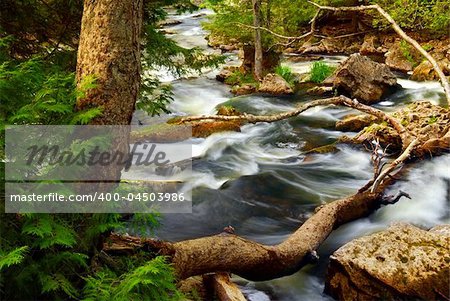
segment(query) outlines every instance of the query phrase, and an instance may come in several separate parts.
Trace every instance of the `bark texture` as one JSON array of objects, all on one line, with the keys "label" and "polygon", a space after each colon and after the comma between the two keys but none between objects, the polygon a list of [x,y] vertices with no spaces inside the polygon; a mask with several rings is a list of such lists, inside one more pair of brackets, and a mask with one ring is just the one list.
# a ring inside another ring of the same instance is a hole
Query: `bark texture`
[{"label": "bark texture", "polygon": [[[142,23],[143,5],[143,0],[124,0],[120,1],[108,0],[85,0],[84,4],[77,60],[76,77],[78,87],[82,86],[86,77],[94,77],[96,81],[96,87],[87,91],[87,93],[77,100],[76,109],[81,110],[99,106],[102,110],[102,114],[91,121],[91,125],[129,125],[130,123],[139,91],[140,81],[140,40]],[[109,191],[117,185],[124,165],[110,164],[101,168],[91,168],[85,172],[95,174],[97,179],[103,179],[89,185],[81,184],[79,190],[87,192]],[[111,154],[118,152],[128,155],[129,147],[129,126],[113,131]]]},{"label": "bark texture", "polygon": [[252,0],[254,24],[255,27],[254,32],[255,54],[254,75],[257,80],[261,80],[263,76],[263,65],[262,67],[263,59],[263,54],[261,36],[261,31],[259,27],[261,26],[261,0]]},{"label": "bark texture", "polygon": [[124,0],[120,1],[108,0],[99,0],[95,1],[85,0],[82,21],[79,47],[78,51],[76,77],[79,86],[86,76],[95,76],[97,87],[89,91],[85,97],[78,99],[77,104],[77,109],[83,109],[100,106],[103,110],[103,114],[93,120],[91,124],[120,125],[129,125],[139,91],[140,79],[140,41],[142,22],[143,0]]}]

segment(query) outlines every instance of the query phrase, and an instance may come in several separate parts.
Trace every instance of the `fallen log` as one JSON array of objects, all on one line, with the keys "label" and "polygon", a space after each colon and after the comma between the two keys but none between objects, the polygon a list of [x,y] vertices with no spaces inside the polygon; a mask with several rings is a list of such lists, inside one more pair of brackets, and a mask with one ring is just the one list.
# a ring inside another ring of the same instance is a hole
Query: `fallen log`
[{"label": "fallen log", "polygon": [[292,274],[296,272],[304,266],[317,260],[315,252],[332,231],[341,225],[368,215],[380,207],[384,189],[393,182],[391,178],[386,180],[374,192],[367,190],[339,200],[334,201],[323,206],[282,243],[272,246],[265,245],[228,233],[221,233],[217,235],[173,243],[146,238],[141,238],[112,234],[103,246],[103,251],[110,254],[125,253],[129,254],[141,251],[152,252],[156,255],[168,256],[175,269],[178,279],[185,279],[192,276],[216,272],[229,272],[251,280],[259,281],[273,279]]},{"label": "fallen log", "polygon": [[[268,116],[242,115],[236,116],[207,116],[187,117],[183,120],[214,119],[247,120],[251,122],[271,122],[294,116],[313,106],[335,104],[348,106],[373,115],[388,122],[399,134],[403,148],[402,154],[383,170],[378,171],[373,179],[351,196],[328,203],[318,208],[315,213],[284,241],[277,245],[264,245],[235,235],[233,231],[225,231],[217,235],[172,243],[146,238],[141,238],[112,234],[103,246],[103,251],[110,254],[124,253],[131,254],[143,251],[158,255],[167,256],[174,268],[177,276],[180,280],[199,275],[222,272],[235,274],[247,279],[257,281],[269,280],[293,274],[307,264],[314,263],[317,259],[316,251],[333,230],[342,225],[368,215],[372,213],[383,205],[389,205],[398,201],[400,196],[408,195],[402,192],[399,197],[386,199],[383,194],[384,190],[395,181],[395,177],[389,175],[399,166],[403,167],[410,155],[424,152],[423,147],[431,144],[436,145],[435,141],[419,139],[416,133],[405,129],[398,119],[381,111],[371,107],[363,105],[356,101],[342,96],[305,103],[294,111]],[[445,131],[445,135],[441,136],[438,145],[442,144],[441,140],[450,138],[450,133]],[[400,168],[397,174],[404,169]]]}]

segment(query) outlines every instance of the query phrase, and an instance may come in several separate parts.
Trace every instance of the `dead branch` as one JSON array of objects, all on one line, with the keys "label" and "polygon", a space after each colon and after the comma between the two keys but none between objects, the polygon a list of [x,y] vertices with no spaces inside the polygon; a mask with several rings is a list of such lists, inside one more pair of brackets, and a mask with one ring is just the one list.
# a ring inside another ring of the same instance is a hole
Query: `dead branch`
[{"label": "dead branch", "polygon": [[303,112],[315,106],[334,105],[340,105],[350,107],[365,113],[373,115],[389,123],[399,135],[406,146],[411,139],[410,136],[398,120],[378,109],[362,104],[355,99],[353,100],[343,95],[335,97],[316,100],[305,103],[301,105],[296,109],[291,111],[270,115],[259,115],[245,114],[234,116],[213,115],[207,116],[204,115],[200,116],[192,116],[184,117],[179,120],[179,123],[183,123],[206,120],[225,121],[239,121],[252,123],[263,122],[274,122],[297,116]]},{"label": "dead branch", "polygon": [[279,38],[291,40],[299,40],[309,36],[314,33],[312,31],[308,32],[300,36],[285,36],[277,33],[267,28],[260,26],[256,27],[256,26],[249,25],[238,22],[233,22],[233,24],[235,24],[241,27],[243,27],[255,30],[255,29],[259,29],[267,32]]},{"label": "dead branch", "polygon": [[372,192],[376,190],[379,185],[387,175],[389,175],[393,170],[397,168],[398,165],[402,163],[407,159],[410,157],[411,153],[415,147],[415,146],[419,144],[419,143],[418,139],[414,139],[406,148],[402,154],[395,160],[385,169],[383,170],[375,180],[372,186],[371,190]]},{"label": "dead branch", "polygon": [[438,75],[440,79],[442,85],[444,89],[447,101],[450,105],[450,86],[445,75],[434,58],[415,40],[408,36],[400,27],[391,16],[378,5],[377,4],[364,6],[346,7],[339,7],[323,6],[311,1],[307,1],[311,4],[315,6],[320,10],[339,11],[355,11],[376,10],[390,23],[397,34],[416,49],[431,63],[434,69]]},{"label": "dead branch", "polygon": [[246,301],[246,299],[240,290],[237,285],[232,282],[228,273],[222,273],[217,273],[212,276],[212,279],[214,290],[219,301]]}]

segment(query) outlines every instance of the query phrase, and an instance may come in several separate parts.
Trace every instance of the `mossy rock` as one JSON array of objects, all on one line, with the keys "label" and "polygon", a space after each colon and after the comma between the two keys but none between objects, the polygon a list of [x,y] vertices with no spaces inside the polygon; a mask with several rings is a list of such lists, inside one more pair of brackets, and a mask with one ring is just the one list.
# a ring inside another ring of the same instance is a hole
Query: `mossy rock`
[{"label": "mossy rock", "polygon": [[202,138],[207,137],[214,133],[221,132],[229,131],[240,132],[240,128],[241,124],[239,121],[204,121],[202,122],[197,122],[190,124],[192,128],[192,136],[195,137]]},{"label": "mossy rock", "polygon": [[322,154],[331,153],[335,153],[339,151],[339,149],[337,148],[335,143],[331,144],[325,145],[324,146],[316,147],[307,151],[306,150],[306,154]]}]

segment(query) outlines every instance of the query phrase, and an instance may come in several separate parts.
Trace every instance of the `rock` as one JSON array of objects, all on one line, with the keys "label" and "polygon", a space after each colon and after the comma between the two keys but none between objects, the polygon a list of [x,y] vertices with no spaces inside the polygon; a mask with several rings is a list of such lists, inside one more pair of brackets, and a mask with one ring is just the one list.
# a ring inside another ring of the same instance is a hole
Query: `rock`
[{"label": "rock", "polygon": [[218,47],[221,51],[221,53],[231,52],[238,49],[238,47],[239,46],[231,44],[233,45],[219,45],[219,47]]},{"label": "rock", "polygon": [[159,32],[160,33],[166,35],[170,35],[177,34],[177,31],[172,29],[162,29],[158,30]]},{"label": "rock", "polygon": [[[431,143],[438,143],[434,145],[436,149],[440,148],[445,149],[445,143],[450,140],[442,139],[450,129],[450,109],[435,105],[427,101],[416,101],[390,114],[393,117],[398,120],[408,132],[418,139],[420,144]],[[397,132],[385,123],[378,120],[365,128],[352,138],[350,142],[359,144],[369,142],[375,139],[379,140],[381,145],[385,146],[389,144],[389,150],[401,150],[401,140]],[[426,149],[431,150],[434,144],[429,144],[429,146],[417,149],[413,152],[414,156],[420,157],[426,154]],[[342,124],[352,126],[351,123],[344,120]]]},{"label": "rock", "polygon": [[378,102],[381,98],[391,87],[394,87],[398,84],[395,76],[385,64],[376,63],[368,58],[357,54],[353,54],[338,68],[332,76],[334,77],[333,86],[338,89],[338,91],[344,92],[366,104],[370,104]]},{"label": "rock", "polygon": [[333,87],[325,86],[316,86],[307,90],[307,93],[311,95],[320,95],[331,94],[333,91]]},{"label": "rock", "polygon": [[159,26],[161,27],[168,26],[172,26],[181,24],[182,22],[181,20],[169,19],[170,20],[165,20],[158,23]]},{"label": "rock", "polygon": [[220,73],[216,75],[216,80],[221,82],[225,82],[225,80],[232,76],[234,72],[234,70],[229,68],[224,68],[224,69],[220,71]]},{"label": "rock", "polygon": [[193,15],[192,18],[199,18],[207,16],[207,14],[205,13],[198,13],[200,14]]},{"label": "rock", "polygon": [[345,39],[338,39],[326,38],[320,41],[318,44],[313,42],[315,40],[311,39],[309,40],[300,47],[298,51],[303,54],[349,54],[353,53],[358,52],[361,47],[361,41],[359,41],[357,37],[349,37]]},{"label": "rock", "polygon": [[367,55],[380,54],[381,50],[380,46],[378,44],[378,38],[375,34],[369,34],[364,37],[364,40],[359,51],[361,55]]},{"label": "rock", "polygon": [[237,85],[232,87],[231,92],[236,95],[246,95],[251,94],[256,92],[257,90],[256,86],[252,84],[244,84],[240,86]]},{"label": "rock", "polygon": [[428,300],[446,300],[449,296],[450,253],[449,248],[449,226],[432,231],[426,231],[408,224],[396,224],[386,230],[367,236],[356,239],[340,248],[331,256],[326,279],[325,291],[338,300],[413,300],[419,299]]},{"label": "rock", "polygon": [[[415,69],[414,67],[413,73],[411,77],[412,80],[419,81],[424,81],[439,80],[439,78],[437,74],[429,61],[423,61],[423,62],[419,64]],[[450,75],[450,61],[446,58],[438,62],[439,67],[441,68],[445,75]]]},{"label": "rock", "polygon": [[218,108],[217,113],[216,115],[231,116],[237,116],[242,115],[241,111],[240,113],[236,108],[229,106],[223,105]]},{"label": "rock", "polygon": [[283,95],[292,94],[294,93],[292,89],[288,83],[280,76],[277,74],[270,73],[265,76],[260,86],[258,91],[261,92],[270,94],[275,95]]},{"label": "rock", "polygon": [[398,71],[405,72],[412,71],[415,65],[421,60],[421,56],[419,52],[414,48],[408,44],[405,44],[405,46],[401,46],[404,44],[397,42],[392,46],[386,54],[386,59],[385,61],[386,65],[393,69]]},{"label": "rock", "polygon": [[240,132],[240,121],[202,121],[200,122],[194,122],[190,125],[192,128],[192,136],[201,138],[210,136],[211,134],[219,132],[230,131]]},{"label": "rock", "polygon": [[375,122],[379,121],[380,120],[376,117],[372,115],[349,115],[351,116],[346,116],[343,120],[339,120],[337,121],[335,126],[337,130],[344,131],[349,131],[354,132],[359,131],[370,125]]}]

